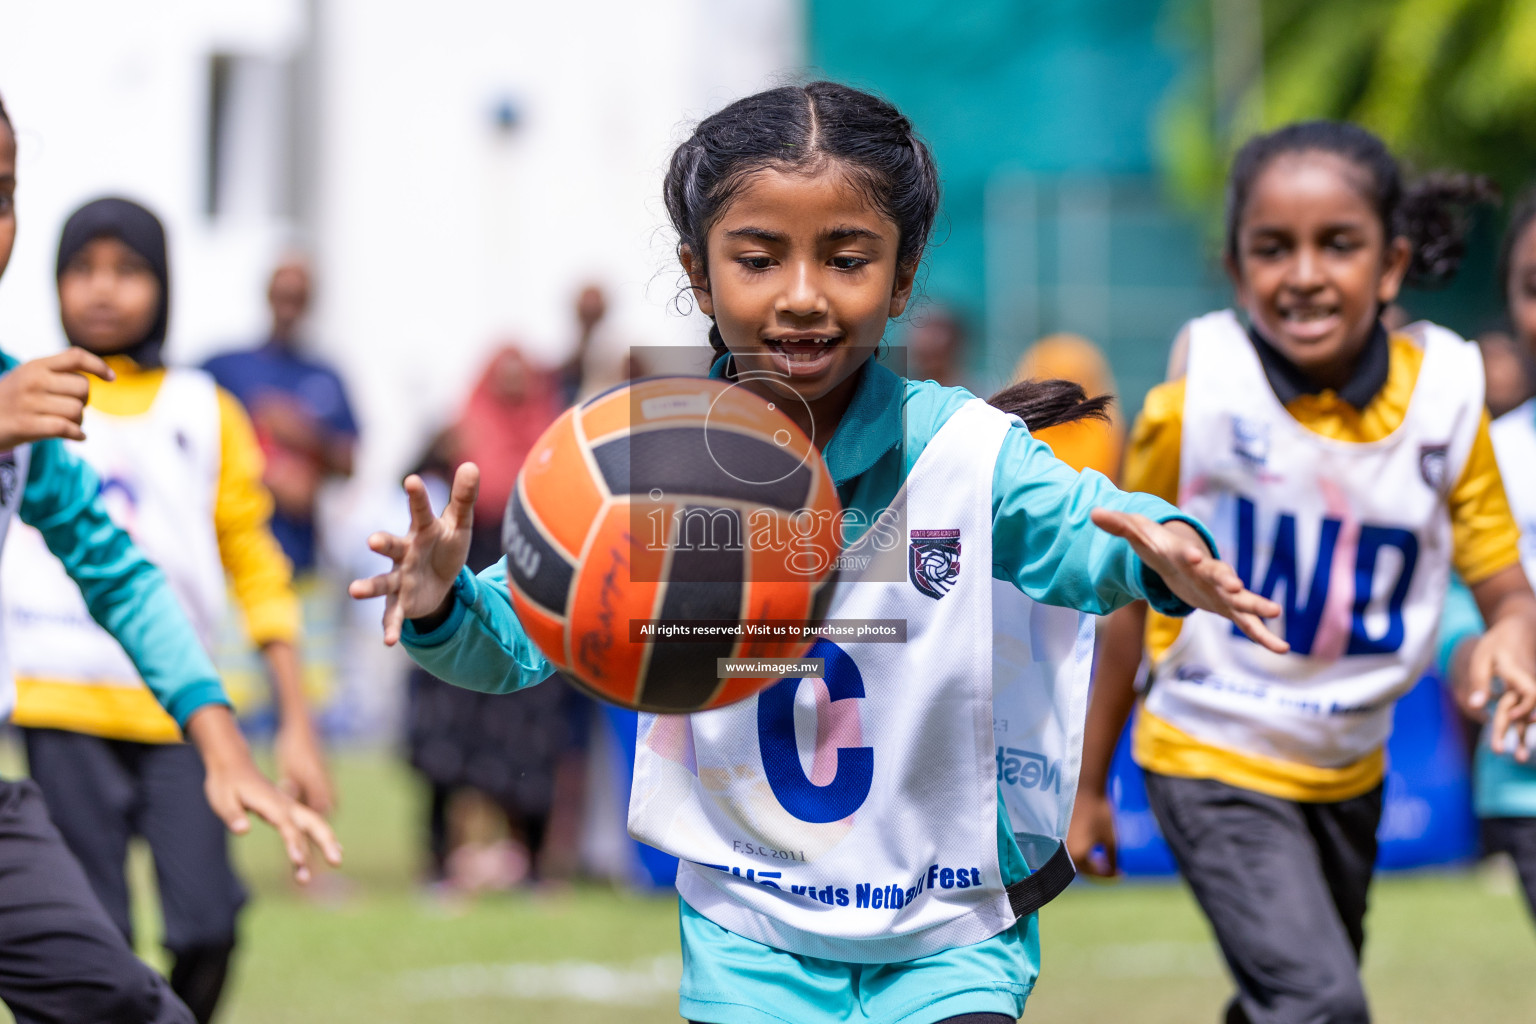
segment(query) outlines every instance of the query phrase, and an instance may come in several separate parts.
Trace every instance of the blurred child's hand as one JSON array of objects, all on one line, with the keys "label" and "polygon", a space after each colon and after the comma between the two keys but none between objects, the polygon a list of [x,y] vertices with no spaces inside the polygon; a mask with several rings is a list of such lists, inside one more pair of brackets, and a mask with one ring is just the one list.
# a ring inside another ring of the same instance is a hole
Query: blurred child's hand
[{"label": "blurred child's hand", "polygon": [[[1086,788],[1079,788],[1066,842],[1069,855],[1080,871],[1089,877],[1112,878],[1118,875],[1116,835],[1114,826],[1111,802],[1105,792]],[[1102,850],[1100,855],[1095,855],[1095,850]]]},{"label": "blurred child's hand", "polygon": [[1196,531],[1187,524],[1176,520],[1166,524],[1159,524],[1141,515],[1099,508],[1092,511],[1093,522],[1102,529],[1127,541],[1146,565],[1159,575],[1172,592],[1192,607],[1213,612],[1229,619],[1249,638],[1275,653],[1288,653],[1289,645],[1266,627],[1261,619],[1278,617],[1281,610],[1276,603],[1247,590],[1232,567],[1213,557]]},{"label": "blurred child's hand", "polygon": [[368,579],[354,580],[348,590],[353,598],[361,600],[382,596],[386,598],[383,622],[386,645],[397,644],[405,620],[433,617],[444,614],[451,597],[452,584],[467,560],[479,472],[474,463],[464,463],[455,473],[450,500],[442,515],[434,518],[424,483],[415,474],[407,478],[404,484],[409,500],[412,521],[405,537],[382,532],[369,536],[369,548],[395,562],[391,571]]},{"label": "blurred child's hand", "polygon": [[85,438],[81,425],[89,393],[89,385],[84,375],[88,373],[110,381],[115,374],[100,357],[76,346],[57,354],[24,363],[0,377],[0,450],[8,450],[24,443],[50,438],[61,438],[79,441]]},{"label": "blurred child's hand", "polygon": [[327,769],[320,742],[309,721],[284,722],[276,733],[274,748],[280,789],[295,800],[323,816],[329,816],[335,807],[334,785]]},{"label": "blurred child's hand", "polygon": [[1518,761],[1528,761],[1530,754],[1527,732],[1536,709],[1536,638],[1529,624],[1515,617],[1493,623],[1480,637],[1467,642],[1470,649],[1463,672],[1453,673],[1455,695],[1464,712],[1477,721],[1491,721],[1489,740],[1494,753],[1510,753],[1509,734],[1514,735],[1513,754]]},{"label": "blurred child's hand", "polygon": [[[1518,761],[1527,761],[1530,755],[1527,731],[1536,715],[1536,597],[1522,567],[1516,563],[1469,587],[1487,626],[1483,635],[1458,646],[1451,665],[1452,687],[1463,710],[1478,721],[1491,720],[1489,741],[1494,753],[1512,752]],[[1512,729],[1515,743],[1508,741]]]},{"label": "blurred child's hand", "polygon": [[230,710],[222,705],[210,705],[196,711],[187,724],[187,733],[198,749],[206,769],[205,794],[214,813],[237,835],[244,835],[250,828],[247,812],[256,814],[280,833],[297,882],[309,881],[308,848],[312,843],[332,866],[340,865],[343,852],[330,827],[318,813],[299,804],[272,785],[256,767]]}]

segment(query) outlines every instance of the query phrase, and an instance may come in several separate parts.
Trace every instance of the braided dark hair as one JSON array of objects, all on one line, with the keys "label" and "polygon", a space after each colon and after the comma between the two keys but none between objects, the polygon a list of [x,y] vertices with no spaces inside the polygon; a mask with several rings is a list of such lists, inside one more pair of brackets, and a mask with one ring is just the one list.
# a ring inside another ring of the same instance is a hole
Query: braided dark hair
[{"label": "braided dark hair", "polygon": [[1319,120],[1292,124],[1252,138],[1238,151],[1229,174],[1226,197],[1226,256],[1234,267],[1239,263],[1238,230],[1254,181],[1276,158],[1288,154],[1314,152],[1334,154],[1364,171],[1363,191],[1384,227],[1388,238],[1402,237],[1408,241],[1412,255],[1406,281],[1422,287],[1444,284],[1454,277],[1465,254],[1471,209],[1481,203],[1498,200],[1498,190],[1487,177],[1456,173],[1432,173],[1406,185],[1400,164],[1378,137],[1362,126],[1349,122]]},{"label": "braided dark hair", "polygon": [[[922,260],[940,204],[940,183],[931,151],[897,107],[876,96],[832,81],[815,81],[805,85],[775,88],[737,100],[699,123],[689,138],[674,151],[663,183],[663,199],[678,240],[679,256],[686,251],[708,276],[707,232],[755,172],[768,168],[814,173],[834,163],[868,202],[898,226],[897,263],[902,270],[914,270]],[[1021,416],[1033,428],[1092,415],[1103,416],[1107,399],[1086,400],[1080,387],[1064,382],[1026,381],[1001,391],[992,404]],[[708,338],[717,354],[727,353],[726,342],[713,323]]]}]

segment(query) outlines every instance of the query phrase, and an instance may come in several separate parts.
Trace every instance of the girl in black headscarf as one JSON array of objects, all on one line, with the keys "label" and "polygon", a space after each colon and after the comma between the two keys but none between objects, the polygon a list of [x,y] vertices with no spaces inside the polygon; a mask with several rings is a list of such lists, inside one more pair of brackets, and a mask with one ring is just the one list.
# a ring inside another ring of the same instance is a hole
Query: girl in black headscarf
[{"label": "girl in black headscarf", "polygon": [[[165,231],[152,212],[129,200],[110,198],[90,202],[69,218],[62,232],[57,264],[61,320],[70,343],[106,359],[116,378],[93,385],[77,452],[102,477],[102,494],[116,520],[167,576],[206,648],[224,615],[225,588],[232,584],[253,641],[260,646],[276,690],[281,722],[277,743],[279,769],[292,792],[321,813],[328,811],[332,792],[305,703],[296,645],[300,615],[289,566],[268,527],[272,500],[260,483],[262,462],[253,429],[241,406],[200,370],[166,369],[162,357],[170,292]],[[6,572],[29,581],[16,590],[15,610],[37,622],[71,622],[72,633],[16,644],[17,724],[23,726],[31,769],[56,823],[101,901],[126,936],[131,927],[124,859],[134,835],[146,839],[156,862],[167,947],[174,956],[171,985],[202,1023],[210,1020],[224,985],[244,891],[231,866],[223,827],[202,798],[204,767],[118,648],[86,616],[57,568],[21,543],[8,552]]]}]

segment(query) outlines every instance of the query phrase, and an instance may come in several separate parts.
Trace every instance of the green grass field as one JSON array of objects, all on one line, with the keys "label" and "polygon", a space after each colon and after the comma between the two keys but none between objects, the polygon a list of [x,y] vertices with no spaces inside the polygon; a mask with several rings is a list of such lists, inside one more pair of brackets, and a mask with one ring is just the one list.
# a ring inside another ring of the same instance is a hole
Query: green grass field
[{"label": "green grass field", "polygon": [[[239,841],[236,848],[256,898],[245,918],[243,951],[223,1024],[402,1024],[413,1022],[559,1021],[563,1024],[658,1024],[677,1021],[675,988],[680,969],[674,899],[637,897],[599,887],[490,898],[452,910],[421,894],[414,885],[416,788],[408,772],[383,754],[350,753],[334,760],[344,803],[335,823],[347,848],[344,893],[318,900],[299,894],[286,878],[277,845],[266,833]],[[1536,933],[1510,880],[1500,874],[1391,875],[1377,883],[1369,922],[1366,975],[1378,1022],[1520,1021],[1536,1019]],[[1077,885],[1042,913],[1044,971],[1024,1020],[1035,1022],[1127,1021],[1154,1024],[1216,1021],[1229,986],[1205,926],[1182,887],[1170,884]],[[152,916],[146,912],[142,950],[155,960]]]}]

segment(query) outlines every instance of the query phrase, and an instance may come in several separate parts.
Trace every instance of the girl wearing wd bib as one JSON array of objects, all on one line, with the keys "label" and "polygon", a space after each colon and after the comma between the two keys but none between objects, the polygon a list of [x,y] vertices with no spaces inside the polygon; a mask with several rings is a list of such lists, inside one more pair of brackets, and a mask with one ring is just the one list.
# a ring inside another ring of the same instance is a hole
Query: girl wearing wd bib
[{"label": "girl wearing wd bib", "polygon": [[[1357,965],[1381,808],[1384,753],[1394,702],[1416,682],[1430,658],[1452,566],[1466,579],[1493,626],[1478,646],[1462,703],[1483,714],[1494,673],[1512,687],[1493,707],[1496,723],[1527,721],[1536,702],[1536,600],[1518,565],[1517,537],[1489,440],[1479,350],[1429,323],[1389,336],[1378,318],[1405,278],[1442,279],[1454,271],[1461,252],[1459,206],[1482,197],[1478,182],[1444,177],[1404,189],[1396,163],[1378,139],[1355,125],[1321,122],[1290,126],[1250,141],[1235,158],[1228,190],[1226,263],[1247,323],[1231,312],[1209,314],[1186,327],[1185,375],[1150,392],[1127,454],[1125,484],[1164,495],[1209,525],[1249,586],[1282,603],[1289,654],[1277,655],[1234,635],[1228,623],[1198,612],[1181,623],[1154,615],[1146,631],[1153,673],[1134,733],[1134,756],[1146,771],[1149,800],[1184,876],[1210,920],[1238,987],[1228,1022],[1355,1022],[1369,1019]],[[1110,646],[1097,675],[1070,848],[1085,862],[1096,844],[1113,854],[1113,832],[1104,785],[1111,754],[1131,705],[1138,652]],[[1124,611],[1136,637],[1143,609]]]},{"label": "girl wearing wd bib", "polygon": [[[1075,474],[1029,435],[1022,422],[958,389],[899,378],[872,359],[889,320],[905,310],[938,204],[938,177],[928,150],[899,111],[871,95],[824,82],[751,95],[705,120],[674,154],[663,191],[693,295],[713,321],[714,375],[738,379],[783,403],[821,447],[849,520],[866,524],[894,509],[896,569],[840,584],[830,615],[907,619],[907,644],[820,642],[828,673],[822,681],[786,680],[750,699],[707,714],[643,718],[630,816],[631,833],[680,857],[683,1016],[723,1024],[1015,1020],[1039,972],[1035,908],[1072,876],[1059,845],[1074,786],[1090,633],[1082,618],[1143,597],[1174,616],[1196,605],[1231,617],[1257,639],[1283,649],[1257,618],[1277,609],[1243,590],[1230,567],[1212,558],[1200,528],[1161,500],[1119,492],[1097,473]],[[387,596],[384,633],[440,678],[496,693],[536,683],[552,670],[511,614],[502,563],[476,578],[463,571],[477,471],[461,468],[445,515],[434,520],[420,481],[407,480],[414,520],[406,537],[375,533],[369,546],[396,561],[392,572],[352,584],[354,597]],[[1024,382],[997,399],[1039,426],[1098,409],[1069,384]],[[811,751],[802,750],[794,720],[817,716],[821,723]],[[885,526],[852,537],[855,551]]]},{"label": "girl wearing wd bib", "polygon": [[[291,793],[322,814],[330,809],[330,785],[304,701],[295,647],[300,615],[286,560],[266,525],[272,501],[260,483],[261,462],[251,425],[237,402],[201,371],[165,368],[162,361],[170,288],[163,227],[150,211],[124,199],[102,199],[83,206],[64,225],[57,262],[61,319],[71,344],[106,359],[114,379],[93,383],[83,420],[85,437],[65,444],[100,475],[103,504],[166,576],[206,649],[223,615],[227,573],[273,678],[282,720],[276,743],[278,770]],[[42,790],[52,817],[123,935],[132,935],[126,869],[127,845],[136,834],[148,841],[157,869],[173,988],[201,1022],[214,1014],[228,970],[244,890],[233,872],[223,825],[200,797],[205,771],[116,639],[93,621],[78,590],[37,532],[22,528],[11,540],[2,569],[18,694],[13,720],[24,728],[30,773]]]},{"label": "girl wearing wd bib", "polygon": [[[1531,913],[1536,916],[1536,765],[1515,759],[1511,749],[1519,738],[1506,738],[1504,754],[1494,752],[1492,731],[1484,731],[1475,756],[1474,807],[1481,821],[1484,847],[1491,852],[1507,852],[1515,863]],[[1536,399],[1531,399],[1495,420],[1490,431],[1494,449],[1504,477],[1511,507],[1521,531],[1521,562],[1528,578],[1536,582],[1536,452]],[[1529,191],[1515,209],[1506,233],[1499,268],[1510,322],[1518,342],[1536,356],[1536,193]],[[1454,587],[1444,617],[1440,644],[1442,676],[1457,690],[1467,688],[1482,623],[1476,604],[1465,587]]]}]

